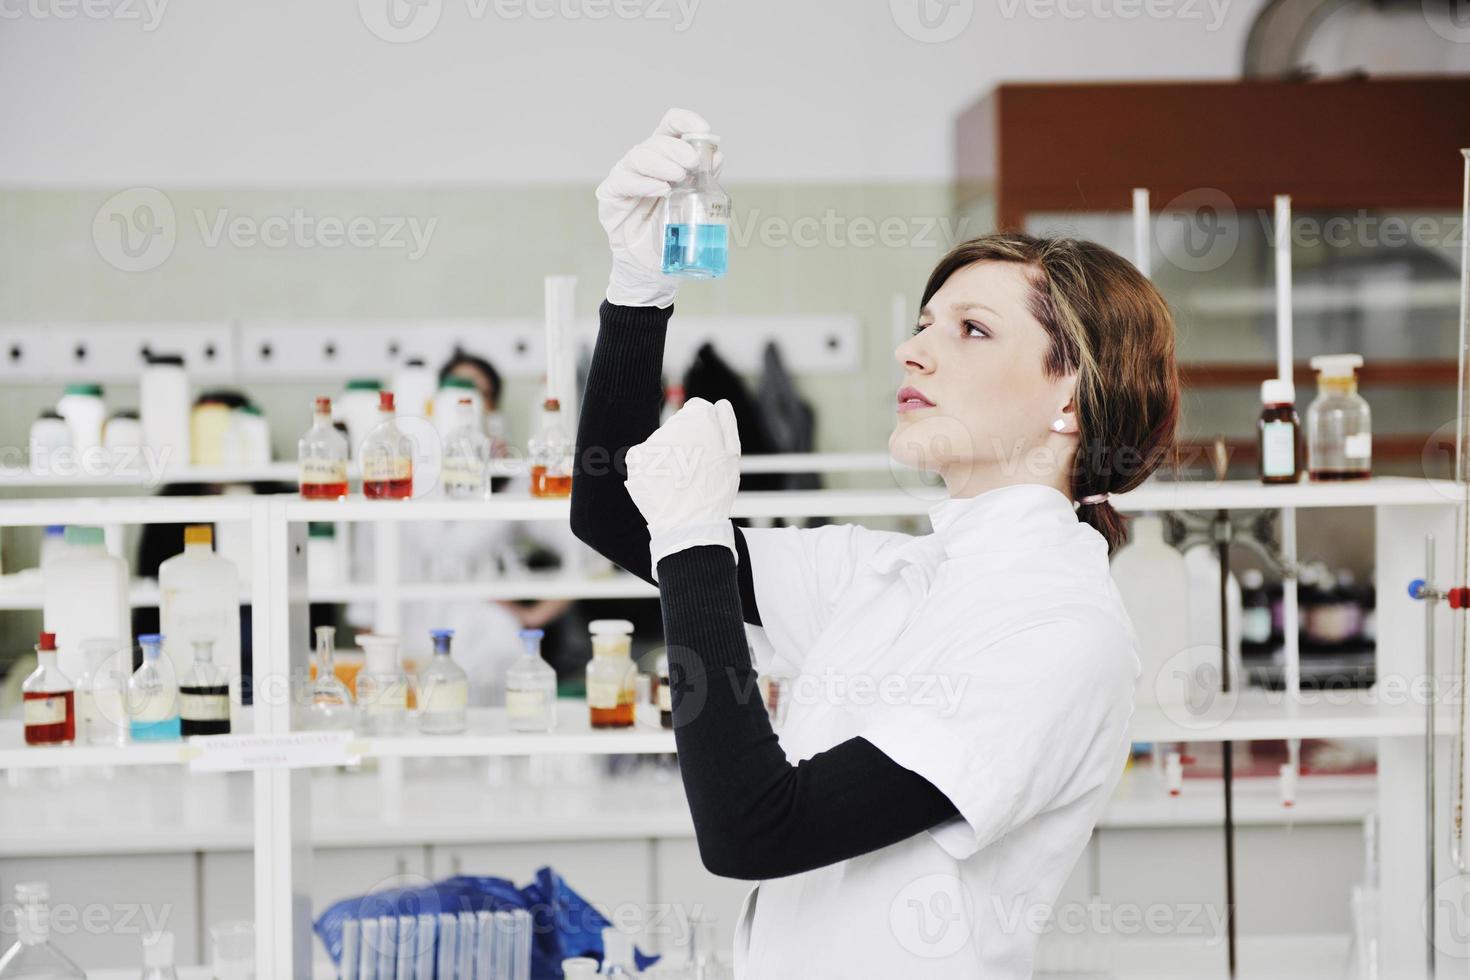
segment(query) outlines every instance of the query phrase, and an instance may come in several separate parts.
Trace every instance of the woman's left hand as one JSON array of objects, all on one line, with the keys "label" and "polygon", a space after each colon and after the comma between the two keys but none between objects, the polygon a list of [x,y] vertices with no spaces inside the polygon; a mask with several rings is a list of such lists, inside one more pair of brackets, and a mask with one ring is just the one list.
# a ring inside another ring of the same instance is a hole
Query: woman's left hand
[{"label": "woman's left hand", "polygon": [[734,412],[728,399],[714,404],[698,397],[692,398],[646,440],[628,450],[626,489],[648,524],[653,572],[656,580],[658,562],[669,554],[699,545],[720,544],[736,551],[730,513],[739,484],[740,439]]}]

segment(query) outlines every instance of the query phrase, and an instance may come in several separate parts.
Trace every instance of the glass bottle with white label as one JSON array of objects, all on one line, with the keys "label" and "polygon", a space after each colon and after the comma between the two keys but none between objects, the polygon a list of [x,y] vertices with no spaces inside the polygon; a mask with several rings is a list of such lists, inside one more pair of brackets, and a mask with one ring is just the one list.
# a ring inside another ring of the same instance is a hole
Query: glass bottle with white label
[{"label": "glass bottle with white label", "polygon": [[594,620],[589,625],[592,642],[593,656],[586,669],[586,685],[591,727],[596,728],[625,728],[633,726],[635,719],[636,693],[635,684],[636,668],[631,658],[631,636],[634,624],[626,620]]},{"label": "glass bottle with white label", "polygon": [[57,663],[58,655],[55,633],[42,632],[35,648],[38,662],[37,666],[22,684],[23,699],[24,741],[30,745],[60,745],[73,743],[76,736],[75,694],[72,683],[60,669]]},{"label": "glass bottle with white label", "polygon": [[126,694],[131,665],[131,651],[112,638],[88,638],[82,642],[82,649],[87,668],[76,684],[76,710],[79,740],[95,745],[118,745],[127,742],[128,722],[126,707]]},{"label": "glass bottle with white label", "polygon": [[419,729],[426,734],[456,734],[465,731],[467,723],[468,685],[467,673],[454,661],[450,648],[455,631],[448,629],[436,629],[429,631],[435,647],[430,662],[419,672]]},{"label": "glass bottle with white label", "polygon": [[382,390],[379,394],[379,421],[362,442],[360,452],[363,493],[368,499],[408,499],[413,494],[413,444],[397,425],[394,393]]},{"label": "glass bottle with white label", "polygon": [[715,173],[715,153],[720,141],[718,136],[708,133],[688,133],[680,137],[698,153],[698,161],[685,179],[674,186],[666,198],[664,214],[664,245],[662,272],[666,275],[683,278],[706,279],[723,277],[728,271],[728,228],[730,217],[730,198],[719,183]]},{"label": "glass bottle with white label", "polygon": [[1335,481],[1365,479],[1371,477],[1371,415],[1369,405],[1357,392],[1356,370],[1364,362],[1360,354],[1317,355],[1309,360],[1312,368],[1318,372],[1318,394],[1309,407],[1307,414],[1307,454],[1309,479],[1315,481]]},{"label": "glass bottle with white label", "polygon": [[133,742],[177,740],[180,736],[180,719],[178,711],[178,692],[174,674],[168,662],[162,655],[163,636],[158,634],[145,634],[137,637],[143,652],[143,663],[129,680],[127,705],[130,722],[130,736]]},{"label": "glass bottle with white label", "polygon": [[556,673],[541,657],[541,643],[544,633],[539,629],[522,629],[519,633],[523,646],[522,654],[511,665],[506,674],[506,707],[511,730],[521,732],[551,732],[556,726]]},{"label": "glass bottle with white label", "polygon": [[1257,424],[1258,446],[1258,475],[1261,482],[1267,484],[1298,483],[1302,471],[1301,430],[1294,404],[1294,386],[1290,380],[1271,379],[1261,383],[1261,394],[1263,409]]},{"label": "glass bottle with white label", "polygon": [[300,468],[299,488],[303,499],[334,500],[344,498],[348,495],[347,461],[349,452],[346,438],[333,424],[331,398],[317,397],[314,403],[313,424],[298,442],[298,457]]},{"label": "glass bottle with white label", "polygon": [[488,467],[490,460],[490,441],[480,425],[480,414],[473,399],[460,398],[455,407],[455,423],[445,437],[441,482],[446,496],[455,499],[483,499],[488,493]]},{"label": "glass bottle with white label", "polygon": [[365,634],[358,637],[358,644],[365,653],[365,664],[356,676],[356,694],[359,710],[358,716],[362,733],[370,735],[402,735],[406,725],[407,703],[407,678],[399,660],[398,639],[397,635]]},{"label": "glass bottle with white label", "polygon": [[229,688],[227,675],[214,663],[212,640],[196,639],[193,643],[193,659],[180,684],[180,722],[182,736],[228,734],[230,730],[229,707]]}]

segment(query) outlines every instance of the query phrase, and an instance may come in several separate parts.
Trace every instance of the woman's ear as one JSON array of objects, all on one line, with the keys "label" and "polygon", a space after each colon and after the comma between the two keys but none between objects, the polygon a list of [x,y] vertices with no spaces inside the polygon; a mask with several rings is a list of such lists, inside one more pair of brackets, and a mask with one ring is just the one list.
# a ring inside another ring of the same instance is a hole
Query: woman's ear
[{"label": "woman's ear", "polygon": [[1065,403],[1056,413],[1049,425],[1050,431],[1065,434],[1076,434],[1079,430],[1079,424],[1076,415],[1076,409],[1075,390],[1076,378],[1074,374],[1068,376],[1062,389],[1066,396]]}]

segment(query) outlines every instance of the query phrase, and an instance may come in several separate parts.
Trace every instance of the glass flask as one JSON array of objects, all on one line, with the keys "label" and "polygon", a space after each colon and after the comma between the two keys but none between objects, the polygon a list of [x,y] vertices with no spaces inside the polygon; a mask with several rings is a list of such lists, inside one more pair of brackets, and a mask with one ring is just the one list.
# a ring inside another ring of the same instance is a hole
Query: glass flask
[{"label": "glass flask", "polygon": [[467,724],[468,680],[466,672],[454,661],[450,648],[455,631],[448,629],[436,629],[430,631],[434,646],[432,659],[419,673],[419,729],[426,734],[456,734],[465,731]]},{"label": "glass flask", "polygon": [[1368,478],[1371,474],[1371,414],[1368,404],[1357,392],[1356,369],[1364,363],[1360,354],[1317,355],[1309,360],[1311,367],[1318,372],[1318,395],[1309,406],[1307,414],[1307,450],[1309,479],[1316,481],[1336,481]]},{"label": "glass flask", "polygon": [[142,939],[144,959],[144,969],[140,980],[178,980],[178,974],[174,965],[175,936],[168,930],[159,932],[145,933]]},{"label": "glass flask", "polygon": [[35,647],[38,663],[33,672],[27,676],[22,685],[23,698],[24,740],[28,745],[60,745],[73,743],[76,738],[76,716],[75,693],[72,683],[59,668],[55,633],[42,632]]},{"label": "glass flask", "polygon": [[406,499],[413,495],[413,444],[396,424],[394,394],[383,390],[379,395],[379,422],[364,438],[360,454],[364,497],[375,499]]},{"label": "glass flask", "polygon": [[531,495],[539,497],[570,497],[575,446],[562,421],[559,399],[549,397],[544,401],[541,422],[537,433],[528,443],[531,466]]},{"label": "glass flask", "polygon": [[15,886],[14,920],[18,939],[0,959],[0,980],[85,980],[85,972],[50,942],[49,887],[43,882],[22,882]]},{"label": "glass flask", "polygon": [[339,499],[348,496],[347,462],[348,458],[348,444],[346,438],[333,424],[331,398],[317,397],[314,404],[313,424],[298,442],[298,458],[300,469],[300,495],[308,499]]},{"label": "glass flask", "polygon": [[196,639],[193,644],[193,661],[181,679],[179,701],[181,734],[185,736],[227,734],[230,730],[228,677],[214,662],[212,640]]},{"label": "glass flask", "polygon": [[556,673],[542,658],[540,646],[544,633],[539,629],[524,629],[518,632],[523,645],[523,655],[515,659],[506,674],[506,707],[511,730],[521,732],[551,732],[556,726]]},{"label": "glass flask", "polygon": [[86,669],[76,685],[76,715],[79,728],[78,738],[94,745],[118,745],[126,742],[128,730],[126,695],[131,659],[131,651],[120,649],[114,638],[92,638],[83,641],[82,646]]},{"label": "glass flask", "polygon": [[722,278],[728,271],[728,225],[730,217],[730,198],[718,182],[714,170],[714,156],[720,138],[712,134],[691,134],[681,137],[699,152],[699,162],[684,180],[675,185],[666,199],[664,213],[664,241],[662,271],[665,275],[695,279]]},{"label": "glass flask", "polygon": [[407,677],[399,661],[397,635],[364,634],[358,637],[358,645],[364,650],[365,662],[356,679],[356,691],[361,729],[364,734],[385,736],[402,734],[406,724],[407,700]]},{"label": "glass flask", "polygon": [[455,407],[456,422],[445,438],[441,480],[446,496],[456,499],[484,499],[488,490],[488,467],[491,456],[490,440],[483,431],[474,401],[468,397],[459,399]]},{"label": "glass flask", "polygon": [[306,712],[305,727],[314,730],[349,729],[354,726],[355,712],[352,695],[347,686],[335,673],[334,654],[335,627],[319,625],[316,629],[315,675],[311,683],[309,705]]},{"label": "glass flask", "polygon": [[634,624],[626,620],[594,620],[589,625],[592,641],[593,656],[586,669],[586,685],[591,727],[596,728],[626,728],[634,725],[636,699],[635,680],[636,668],[631,658],[631,636]]},{"label": "glass flask", "polygon": [[161,741],[180,738],[180,719],[178,711],[178,693],[172,672],[166,661],[162,659],[162,634],[145,634],[137,637],[143,652],[143,663],[128,681],[128,713],[130,721],[130,736],[133,741]]}]

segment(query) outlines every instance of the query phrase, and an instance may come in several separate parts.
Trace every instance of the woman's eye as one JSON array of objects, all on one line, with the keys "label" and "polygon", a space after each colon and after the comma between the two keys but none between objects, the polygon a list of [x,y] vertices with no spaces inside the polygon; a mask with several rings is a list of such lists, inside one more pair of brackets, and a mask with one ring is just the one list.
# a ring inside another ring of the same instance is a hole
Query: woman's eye
[{"label": "woman's eye", "polygon": [[922,330],[926,328],[927,324],[921,323],[916,323],[911,331],[911,336],[919,334]]},{"label": "woman's eye", "polygon": [[989,333],[979,324],[973,321],[967,321],[964,326],[967,336],[979,336],[990,337]]}]

